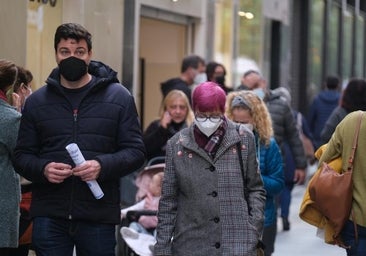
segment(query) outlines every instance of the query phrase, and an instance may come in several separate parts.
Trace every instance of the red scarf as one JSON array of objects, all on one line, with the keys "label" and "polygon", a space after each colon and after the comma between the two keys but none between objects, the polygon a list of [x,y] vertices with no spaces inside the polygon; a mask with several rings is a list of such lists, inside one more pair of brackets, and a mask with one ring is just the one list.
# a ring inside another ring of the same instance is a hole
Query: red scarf
[{"label": "red scarf", "polygon": [[8,102],[5,92],[2,90],[0,90],[0,99],[6,101],[4,102]]},{"label": "red scarf", "polygon": [[227,124],[226,120],[224,120],[217,130],[209,137],[205,135],[199,130],[197,126],[194,127],[194,133],[195,139],[199,147],[203,148],[210,156],[210,157],[214,158],[214,157],[223,138],[227,128]]}]

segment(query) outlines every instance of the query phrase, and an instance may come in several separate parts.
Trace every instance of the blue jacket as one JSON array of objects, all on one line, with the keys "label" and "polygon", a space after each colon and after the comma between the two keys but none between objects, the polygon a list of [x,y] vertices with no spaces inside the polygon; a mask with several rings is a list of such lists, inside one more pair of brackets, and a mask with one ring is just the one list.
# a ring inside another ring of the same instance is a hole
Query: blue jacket
[{"label": "blue jacket", "polygon": [[331,114],[334,109],[339,105],[340,96],[340,92],[333,90],[328,90],[324,91],[321,91],[314,99],[309,109],[308,116],[307,120],[312,134],[314,139],[315,149],[319,148],[323,144],[321,140],[321,132],[327,120]]},{"label": "blue jacket", "polygon": [[[31,209],[31,216],[46,216],[67,219],[73,219],[116,224],[120,222],[119,178],[132,172],[142,166],[145,160],[145,149],[142,139],[141,130],[133,97],[118,81],[115,71],[100,62],[92,61],[89,66],[89,73],[94,76],[90,89],[80,103],[78,109],[73,109],[72,105],[61,89],[58,68],[54,69],[48,78],[45,85],[31,95],[26,102],[21,121],[15,154],[14,163],[19,173],[24,177],[33,182],[33,195]],[[94,198],[86,183],[78,177],[72,176],[68,178],[61,184],[50,183],[44,176],[44,167],[51,162],[61,162],[75,166],[64,146],[73,142],[77,143],[86,160],[97,160],[101,166],[101,171],[97,181],[104,193],[104,197],[98,200]]]},{"label": "blue jacket", "polygon": [[274,138],[271,138],[270,145],[266,146],[262,144],[258,145],[257,141],[257,150],[259,150],[259,159],[261,175],[264,183],[264,188],[266,192],[265,215],[264,226],[266,227],[271,225],[276,222],[277,215],[276,212],[277,206],[276,208],[275,198],[282,190],[285,184],[284,179],[283,163],[281,154],[280,149]]}]

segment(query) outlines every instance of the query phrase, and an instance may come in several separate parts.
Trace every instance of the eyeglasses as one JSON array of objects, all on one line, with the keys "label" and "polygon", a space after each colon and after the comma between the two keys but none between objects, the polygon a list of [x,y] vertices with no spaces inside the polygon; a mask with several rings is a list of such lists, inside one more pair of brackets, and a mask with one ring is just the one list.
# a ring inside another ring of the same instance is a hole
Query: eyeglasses
[{"label": "eyeglasses", "polygon": [[218,123],[222,118],[222,116],[217,115],[211,116],[207,116],[203,114],[196,114],[195,119],[199,122],[203,122],[207,120],[208,118],[211,122],[215,123]]}]

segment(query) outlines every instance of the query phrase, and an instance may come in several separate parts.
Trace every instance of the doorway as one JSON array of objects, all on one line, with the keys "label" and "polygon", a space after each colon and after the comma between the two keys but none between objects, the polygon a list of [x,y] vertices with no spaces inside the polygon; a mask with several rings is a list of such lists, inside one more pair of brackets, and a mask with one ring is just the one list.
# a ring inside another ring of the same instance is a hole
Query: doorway
[{"label": "doorway", "polygon": [[145,17],[140,17],[139,52],[139,57],[140,61],[139,68],[139,73],[141,97],[141,122],[144,131],[153,120],[159,118],[159,112],[162,100],[162,95],[160,87],[161,83],[171,78],[180,76],[181,61],[186,54],[187,34],[187,25],[181,24]]}]

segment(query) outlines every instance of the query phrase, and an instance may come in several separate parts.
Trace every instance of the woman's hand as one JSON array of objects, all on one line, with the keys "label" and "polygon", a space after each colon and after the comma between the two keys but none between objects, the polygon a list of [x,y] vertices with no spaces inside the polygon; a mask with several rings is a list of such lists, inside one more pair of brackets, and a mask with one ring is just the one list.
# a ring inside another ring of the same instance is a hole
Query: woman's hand
[{"label": "woman's hand", "polygon": [[160,125],[165,129],[167,129],[168,125],[171,123],[172,119],[168,111],[166,111],[163,116],[161,120],[160,121]]}]

